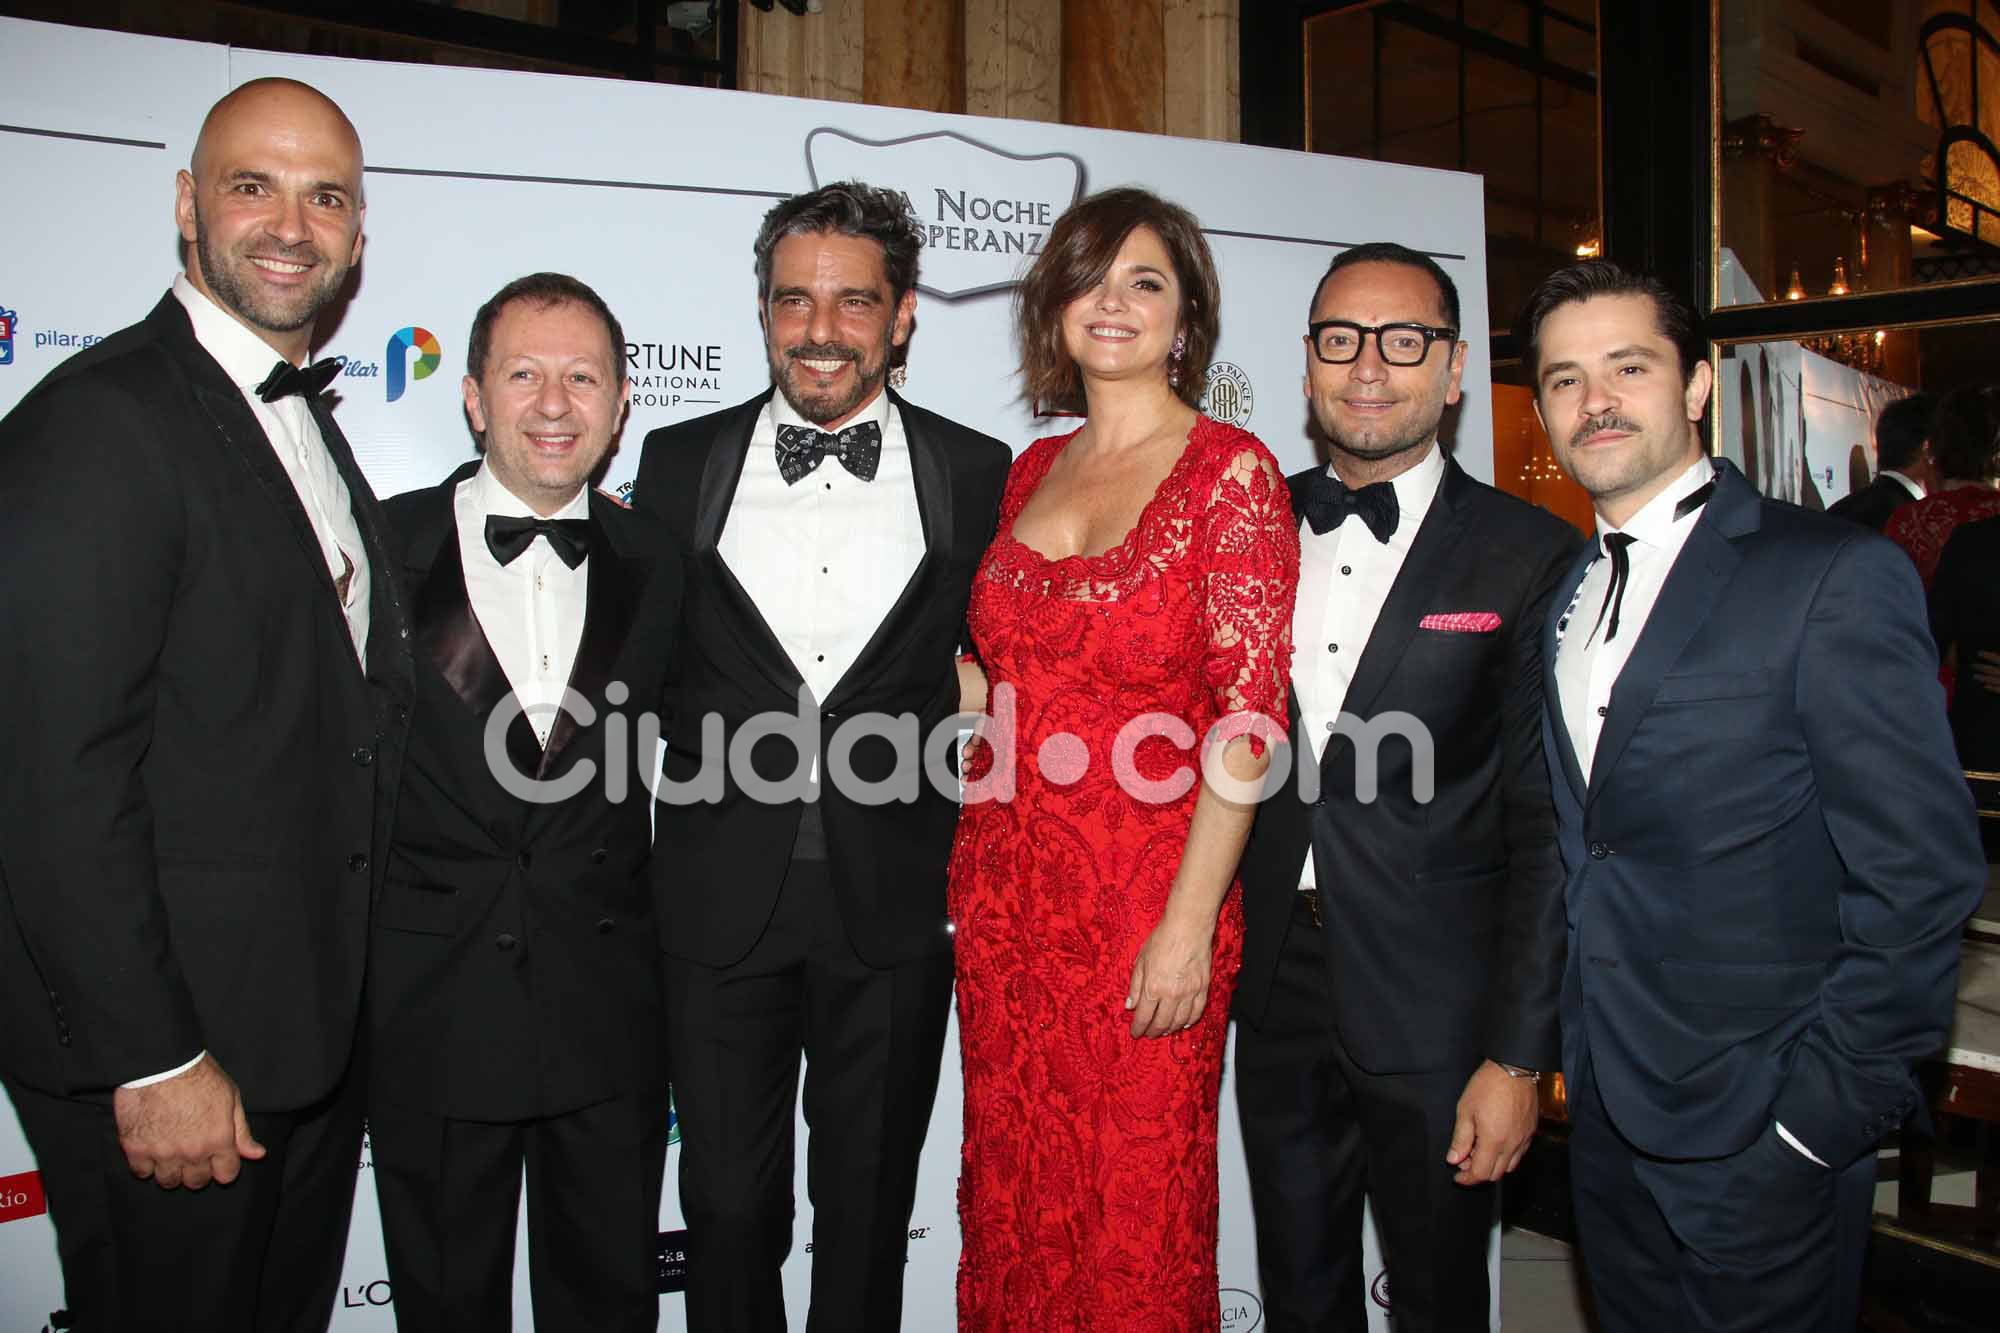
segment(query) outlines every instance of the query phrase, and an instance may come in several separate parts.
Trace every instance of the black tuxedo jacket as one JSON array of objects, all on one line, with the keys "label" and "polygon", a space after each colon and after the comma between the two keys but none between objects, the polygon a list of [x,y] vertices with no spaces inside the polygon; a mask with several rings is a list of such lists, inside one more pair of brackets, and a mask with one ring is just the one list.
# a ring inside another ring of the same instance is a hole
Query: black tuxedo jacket
[{"label": "black tuxedo jacket", "polygon": [[1941,1049],[1953,1013],[1960,930],[1982,895],[1986,876],[1969,791],[1955,763],[1935,682],[1937,665],[1915,569],[1899,548],[1856,527],[1761,498],[1731,464],[1721,462],[1716,489],[1688,537],[1613,689],[1586,787],[1565,725],[1554,673],[1557,619],[1585,574],[1587,551],[1559,584],[1541,640],[1549,685],[1544,730],[1564,861],[1569,952],[1562,993],[1563,1069],[1573,1083],[1587,1060],[1610,1116],[1626,1139],[1645,1152],[1680,1159],[1739,1152],[1776,1119],[1823,1161],[1844,1168],[1918,1106],[1912,1066]]},{"label": "black tuxedo jacket", "polygon": [[[1315,765],[1293,701],[1294,761],[1285,787],[1263,803],[1242,863],[1246,938],[1234,1012],[1254,1022],[1263,1015],[1306,855],[1312,853],[1322,902],[1335,1027],[1355,1063],[1375,1074],[1470,1068],[1483,1058],[1539,1069],[1553,1067],[1557,1054],[1556,992],[1562,968],[1561,883],[1541,738],[1539,632],[1551,589],[1580,541],[1574,528],[1547,512],[1478,482],[1447,457],[1441,483],[1356,666],[1342,711],[1373,722],[1400,711],[1423,725],[1434,749],[1435,791],[1426,801],[1415,780],[1416,747],[1398,737],[1373,742],[1379,780],[1372,800],[1357,790],[1358,748],[1345,734],[1332,737],[1317,768],[1318,798],[1302,800],[1299,781]],[[1427,614],[1496,612],[1501,624],[1489,633],[1421,628]],[[1290,478],[1295,512],[1301,514],[1315,467]],[[1324,645],[1299,643],[1299,660]]]},{"label": "black tuxedo jacket", "polygon": [[[718,799],[659,806],[655,877],[663,945],[670,953],[711,966],[727,966],[746,954],[765,929],[794,845],[802,810],[799,800],[765,803],[744,792],[724,759],[739,728],[757,714],[796,714],[802,679],[772,631],[717,552],[757,420],[771,397],[769,393],[710,416],[656,430],[645,439],[634,503],[664,519],[684,557],[687,579],[664,770],[669,782],[690,783],[709,763]],[[853,743],[850,766],[864,782],[881,782],[918,764],[917,747],[958,709],[955,655],[960,646],[971,578],[992,537],[1011,453],[1003,444],[892,395],[909,441],[926,552],[893,608],[829,698],[817,703],[821,768],[843,724],[866,714],[911,717],[904,746],[870,733]],[[851,944],[870,965],[887,966],[951,948],[945,913],[945,875],[959,806],[918,773],[911,773],[915,799],[867,805],[823,782],[818,792],[831,875]],[[766,735],[748,748],[756,773],[769,780],[805,770],[791,739]]]},{"label": "black tuxedo jacket", "polygon": [[174,1067],[209,1049],[255,1110],[292,1110],[321,1098],[343,1074],[357,1026],[371,896],[378,880],[407,722],[411,682],[407,621],[372,493],[323,402],[312,411],[348,489],[372,573],[367,677],[362,674],[318,541],[273,448],[238,390],[197,342],[183,307],[169,293],[146,319],[63,363],[0,424],[0,689],[11,714],[0,732],[0,1062],[12,1077],[55,1094],[99,1090]]},{"label": "black tuxedo jacket", "polygon": [[1898,508],[1914,499],[1908,489],[1894,477],[1878,474],[1867,486],[1845,496],[1827,509],[1828,514],[1848,519],[1880,533]]},{"label": "black tuxedo jacket", "polygon": [[[640,715],[658,715],[681,594],[680,564],[656,523],[593,491],[589,510],[601,537],[588,558],[586,613],[569,686],[589,704],[589,722],[564,711],[540,746],[469,603],[452,496],[478,466],[475,460],[435,487],[395,497],[384,506],[411,603],[418,699],[387,876],[377,908],[369,978],[371,1102],[413,1106],[456,1118],[507,1122],[551,1115],[663,1082],[657,935],[647,872],[651,836],[648,781],[657,741],[641,734]],[[547,784],[546,802],[508,791],[489,762],[486,736],[511,718],[499,758],[509,773]]]}]

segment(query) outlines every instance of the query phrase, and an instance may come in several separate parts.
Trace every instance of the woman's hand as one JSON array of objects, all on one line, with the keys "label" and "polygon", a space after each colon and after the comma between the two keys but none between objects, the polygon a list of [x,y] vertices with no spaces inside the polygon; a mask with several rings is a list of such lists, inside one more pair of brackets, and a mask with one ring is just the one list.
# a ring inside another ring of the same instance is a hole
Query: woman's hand
[{"label": "woman's hand", "polygon": [[959,713],[982,713],[986,711],[989,694],[989,684],[985,673],[977,662],[966,657],[959,657],[956,662],[960,694]]},{"label": "woman's hand", "polygon": [[1192,1027],[1205,1011],[1211,979],[1214,920],[1188,923],[1170,911],[1149,935],[1137,956],[1125,1005],[1133,1014],[1132,1035],[1139,1038],[1164,1036]]}]

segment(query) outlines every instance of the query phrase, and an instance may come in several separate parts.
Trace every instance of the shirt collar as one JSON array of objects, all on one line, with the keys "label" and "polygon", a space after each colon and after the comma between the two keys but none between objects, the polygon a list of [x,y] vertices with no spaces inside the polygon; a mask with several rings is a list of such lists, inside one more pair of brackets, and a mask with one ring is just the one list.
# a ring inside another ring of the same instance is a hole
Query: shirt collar
[{"label": "shirt collar", "polygon": [[1681,501],[1715,478],[1715,464],[1706,454],[1693,463],[1661,492],[1650,500],[1621,527],[1611,524],[1599,513],[1597,517],[1600,539],[1610,533],[1621,532],[1646,545],[1666,546],[1673,531],[1679,524],[1694,521],[1699,510],[1676,517],[1675,510]]},{"label": "shirt collar", "polygon": [[[891,404],[886,388],[878,389],[874,399],[863,409],[843,424],[842,429],[867,421],[873,421],[886,432]],[[774,390],[772,398],[772,419],[775,426],[801,426],[816,430],[825,430],[825,428],[807,420],[795,411],[781,390]]]},{"label": "shirt collar", "polygon": [[1925,497],[1926,491],[1922,484],[1898,470],[1884,468],[1878,475],[1892,478],[1898,482],[1910,493],[1913,498],[1920,499]]},{"label": "shirt collar", "polygon": [[[1390,483],[1396,497],[1399,514],[1406,517],[1422,513],[1436,494],[1444,471],[1443,450],[1433,440],[1423,460],[1391,479]],[[1326,464],[1327,475],[1339,479],[1333,463]]]},{"label": "shirt collar", "polygon": [[[478,516],[535,517],[534,510],[505,486],[493,473],[487,461],[482,460],[471,481],[471,496]],[[568,503],[549,517],[553,519],[589,518],[588,489],[586,484]]]},{"label": "shirt collar", "polygon": [[253,390],[264,382],[282,357],[268,344],[194,285],[183,273],[175,276],[172,291],[187,312],[197,341],[218,363],[234,384],[245,390]]}]

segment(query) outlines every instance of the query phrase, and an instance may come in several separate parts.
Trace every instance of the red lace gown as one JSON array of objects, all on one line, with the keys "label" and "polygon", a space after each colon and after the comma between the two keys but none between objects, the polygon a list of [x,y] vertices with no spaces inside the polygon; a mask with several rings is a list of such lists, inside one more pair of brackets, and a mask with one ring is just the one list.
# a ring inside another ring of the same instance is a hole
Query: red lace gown
[{"label": "red lace gown", "polygon": [[[1227,714],[1238,731],[1259,714],[1282,735],[1299,543],[1285,482],[1256,437],[1201,417],[1179,459],[1122,544],[1101,555],[1049,560],[1013,538],[1012,522],[1071,436],[1041,439],[1016,461],[1007,482],[997,535],[973,583],[968,620],[1001,717],[1003,691],[1014,692],[1014,796],[965,806],[950,873],[965,1100],[961,1202],[960,1329],[1176,1333],[1217,1329],[1217,1101],[1229,1003],[1242,947],[1240,892],[1233,883],[1218,918],[1208,1005],[1192,1030],[1136,1040],[1124,1002],[1138,950],[1161,917],[1187,836],[1197,793],[1198,752],[1160,734],[1139,741],[1126,768],[1142,781],[1120,785],[1115,740],[1127,723],[1148,713],[1182,721],[1199,738]],[[966,756],[967,782],[997,782],[1004,732],[994,747],[975,741]]]}]

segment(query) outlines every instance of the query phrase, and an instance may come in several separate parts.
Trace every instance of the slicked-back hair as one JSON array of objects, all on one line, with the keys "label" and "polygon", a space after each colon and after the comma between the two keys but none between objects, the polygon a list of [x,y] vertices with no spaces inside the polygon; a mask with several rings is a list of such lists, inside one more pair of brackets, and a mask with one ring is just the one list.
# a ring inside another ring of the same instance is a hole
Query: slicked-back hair
[{"label": "slicked-back hair", "polygon": [[1933,418],[1939,403],[1934,395],[1919,392],[1888,404],[1878,416],[1874,432],[1877,449],[1877,469],[1903,469],[1917,459],[1926,440],[1930,438]]},{"label": "slicked-back hair", "polygon": [[1429,256],[1398,243],[1385,241],[1367,243],[1351,247],[1335,256],[1315,288],[1308,314],[1317,309],[1319,296],[1327,282],[1344,269],[1363,263],[1390,263],[1419,270],[1430,276],[1438,288],[1440,309],[1446,326],[1462,331],[1460,302],[1455,283],[1437,262]]},{"label": "slicked-back hair", "polygon": [[1514,326],[1523,339],[1524,359],[1531,381],[1538,380],[1541,366],[1539,336],[1542,324],[1558,308],[1598,297],[1639,296],[1652,300],[1657,330],[1675,347],[1680,364],[1680,373],[1684,385],[1707,354],[1706,344],[1697,334],[1693,313],[1688,304],[1657,278],[1628,270],[1609,260],[1598,259],[1580,262],[1552,273],[1533,290]]},{"label": "slicked-back hair", "polygon": [[565,273],[541,272],[517,278],[496,292],[475,314],[467,344],[466,371],[475,381],[483,381],[493,326],[506,306],[518,300],[531,302],[538,311],[565,304],[577,304],[595,313],[605,325],[611,346],[617,384],[622,386],[627,380],[626,347],[622,326],[600,295],[580,280]]},{"label": "slicked-back hair", "polygon": [[1186,338],[1176,393],[1190,408],[1200,405],[1210,360],[1219,337],[1219,286],[1212,256],[1197,220],[1189,211],[1140,188],[1124,187],[1101,192],[1079,201],[1057,219],[1039,255],[1015,293],[1015,322],[1025,396],[1044,411],[1076,411],[1084,407],[1082,378],[1063,341],[1062,318],[1066,306],[1102,281],[1129,235],[1143,225],[1161,239],[1181,289],[1179,330]]},{"label": "slicked-back hair", "polygon": [[1980,384],[1953,389],[1939,401],[1931,425],[1930,437],[1933,458],[1940,476],[1946,480],[1990,482],[2000,470],[2000,385]]},{"label": "slicked-back hair", "polygon": [[813,191],[782,200],[766,213],[753,247],[760,305],[768,304],[774,251],[781,240],[789,236],[833,233],[873,241],[882,247],[885,274],[894,304],[917,285],[923,233],[905,194],[851,180],[831,183]]}]

